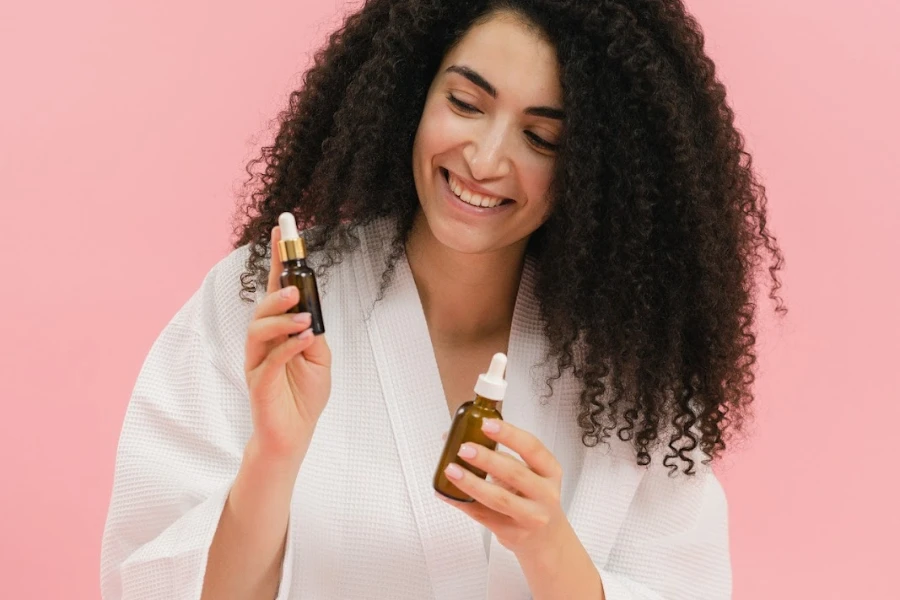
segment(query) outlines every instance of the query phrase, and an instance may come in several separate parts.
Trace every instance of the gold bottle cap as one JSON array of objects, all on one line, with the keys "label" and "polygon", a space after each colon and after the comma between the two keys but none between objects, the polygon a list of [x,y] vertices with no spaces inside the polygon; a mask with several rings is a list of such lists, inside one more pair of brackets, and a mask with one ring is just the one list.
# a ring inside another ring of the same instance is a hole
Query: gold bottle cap
[{"label": "gold bottle cap", "polygon": [[305,240],[301,237],[297,237],[297,238],[285,240],[283,239],[279,241],[279,255],[282,262],[289,260],[305,259],[307,256],[307,250]]}]

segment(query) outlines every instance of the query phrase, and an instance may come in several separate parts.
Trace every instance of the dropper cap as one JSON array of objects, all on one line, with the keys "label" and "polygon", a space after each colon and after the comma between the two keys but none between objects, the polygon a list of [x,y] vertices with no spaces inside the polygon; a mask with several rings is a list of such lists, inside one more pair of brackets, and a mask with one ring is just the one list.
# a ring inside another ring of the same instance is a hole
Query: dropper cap
[{"label": "dropper cap", "polygon": [[503,353],[496,353],[492,359],[488,372],[480,375],[474,389],[475,393],[480,396],[487,399],[497,401],[502,401],[504,397],[507,387],[507,381],[504,380],[504,374],[507,364],[507,356]]},{"label": "dropper cap", "polygon": [[278,221],[281,234],[281,239],[279,242],[280,257],[283,262],[290,260],[305,259],[307,256],[307,250],[305,240],[299,235],[294,215],[289,212],[284,212],[279,217]]}]

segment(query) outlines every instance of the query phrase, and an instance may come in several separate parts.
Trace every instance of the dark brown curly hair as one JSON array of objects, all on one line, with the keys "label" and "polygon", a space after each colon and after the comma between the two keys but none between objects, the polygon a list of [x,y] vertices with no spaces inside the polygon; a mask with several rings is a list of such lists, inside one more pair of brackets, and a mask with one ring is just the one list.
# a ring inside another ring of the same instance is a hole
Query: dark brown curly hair
[{"label": "dark brown curly hair", "polygon": [[693,473],[697,449],[706,463],[719,456],[749,415],[755,361],[755,281],[766,252],[775,259],[768,269],[773,283],[769,295],[782,315],[788,312],[777,292],[784,257],[767,227],[765,188],[759,183],[712,60],[705,54],[702,30],[680,0],[369,0],[331,36],[279,118],[276,140],[248,165],[248,192],[235,216],[235,247],[249,245],[250,255],[241,281],[245,300],[266,280],[269,233],[281,212],[293,211],[302,227],[315,231],[309,250],[318,253],[320,275],[360,244],[356,229],[378,217],[394,217],[400,226],[382,280],[382,293],[402,255],[419,204],[412,175],[412,147],[427,91],[445,54],[467,29],[499,10],[511,11],[539,29],[556,48],[567,116],[555,166],[552,215],[530,238],[527,250],[538,266],[537,290],[557,371],[548,383],[570,368],[582,383],[580,424],[586,446],[604,442],[613,434],[633,444],[638,464],[647,465],[659,450],[671,472]]}]

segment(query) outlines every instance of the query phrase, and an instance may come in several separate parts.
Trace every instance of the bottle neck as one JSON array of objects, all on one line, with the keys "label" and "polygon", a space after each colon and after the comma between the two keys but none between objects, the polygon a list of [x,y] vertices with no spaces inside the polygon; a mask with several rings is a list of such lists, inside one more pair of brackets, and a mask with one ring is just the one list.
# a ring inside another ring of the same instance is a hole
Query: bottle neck
[{"label": "bottle neck", "polygon": [[482,408],[495,409],[500,401],[486,398],[476,394],[474,402],[475,405]]},{"label": "bottle neck", "polygon": [[297,267],[295,266],[307,267],[306,258],[293,258],[295,259],[291,259],[281,262],[285,268]]}]

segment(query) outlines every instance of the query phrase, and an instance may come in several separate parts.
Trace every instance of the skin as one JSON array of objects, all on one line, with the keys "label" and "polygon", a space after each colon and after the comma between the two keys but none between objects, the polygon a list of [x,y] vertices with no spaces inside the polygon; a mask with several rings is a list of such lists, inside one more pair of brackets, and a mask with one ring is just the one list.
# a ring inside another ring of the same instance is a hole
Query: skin
[{"label": "skin", "polygon": [[[419,290],[443,379],[466,380],[467,388],[488,362],[478,354],[506,344],[527,239],[545,220],[550,204],[547,192],[554,163],[553,151],[535,144],[533,134],[553,143],[560,132],[560,120],[525,113],[532,106],[562,107],[555,56],[550,45],[515,18],[500,15],[473,29],[448,55],[431,88],[416,139],[412,161],[422,209],[409,242],[409,261]],[[280,289],[278,252],[273,252],[267,291],[248,328],[245,370],[254,428],[211,546],[201,598],[271,598],[277,594],[294,484],[331,391],[331,352],[325,336],[310,336],[310,315],[284,314],[297,300],[297,288]],[[448,475],[478,502],[455,506],[491,530],[518,557],[534,598],[604,599],[601,578],[558,505],[562,473],[558,462],[536,437],[502,421],[497,432],[486,433],[521,456],[524,462],[480,446],[469,446],[468,462],[489,472],[498,483],[484,481],[463,470]],[[442,190],[441,167],[516,203],[495,218],[469,217],[454,210]],[[455,64],[477,70],[496,90],[494,98],[461,74],[445,70]],[[451,92],[477,112],[471,112],[447,103]],[[274,249],[281,234],[276,226],[271,235]],[[458,396],[448,392],[448,404]]]},{"label": "skin", "polygon": [[[538,144],[537,139],[556,144],[562,129],[562,120],[527,114],[527,108],[542,106],[563,109],[555,51],[514,17],[499,16],[471,30],[445,57],[429,90],[413,147],[412,166],[421,209],[408,243],[409,259],[419,287],[425,290],[426,311],[437,336],[465,342],[478,341],[508,327],[528,237],[547,219],[550,207],[548,191],[555,163],[555,152]],[[443,168],[496,195],[515,202],[501,217],[473,217],[455,209],[445,200]],[[494,97],[454,69],[471,69],[497,90]]]},{"label": "skin", "polygon": [[[555,50],[539,33],[515,16],[501,13],[470,30],[445,57],[429,90],[413,149],[413,170],[421,208],[408,243],[408,260],[419,290],[451,412],[461,402],[470,399],[472,383],[498,348],[506,349],[527,239],[546,220],[552,205],[549,191],[556,158],[552,145],[558,141],[563,125],[562,93]],[[536,437],[506,422],[486,422],[486,434],[520,455],[524,461],[476,444],[463,444],[459,456],[491,475],[492,481],[483,480],[451,463],[446,473],[460,489],[475,498],[476,503],[460,503],[435,495],[490,529],[518,557],[534,598],[604,598],[600,576],[560,507],[561,467],[553,455]],[[497,197],[514,201],[493,215],[470,215],[458,208],[448,194],[444,170]]]},{"label": "skin", "polygon": [[[408,241],[407,254],[423,305],[451,414],[470,397],[472,383],[496,351],[505,351],[528,237],[546,220],[550,209],[549,188],[555,163],[555,152],[545,145],[558,143],[563,120],[530,113],[529,108],[542,107],[563,110],[555,50],[516,17],[502,14],[471,30],[445,55],[429,90],[413,146],[412,167],[421,208]],[[502,215],[488,217],[467,215],[448,201],[444,169],[500,197],[515,201]],[[476,84],[481,79],[494,93]]]}]

